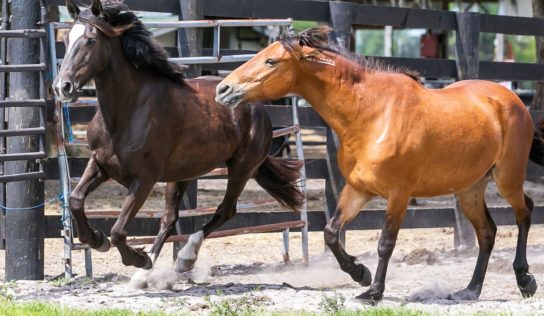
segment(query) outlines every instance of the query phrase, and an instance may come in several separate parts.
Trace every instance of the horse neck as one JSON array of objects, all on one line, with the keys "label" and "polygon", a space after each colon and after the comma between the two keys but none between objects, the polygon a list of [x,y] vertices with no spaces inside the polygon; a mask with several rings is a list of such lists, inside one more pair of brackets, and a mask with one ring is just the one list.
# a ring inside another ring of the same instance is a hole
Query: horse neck
[{"label": "horse neck", "polygon": [[[335,66],[315,64],[301,67],[303,71],[297,82],[294,92],[303,96],[312,106],[332,129],[336,131],[340,138],[348,131],[350,123],[356,120],[359,125],[372,120],[383,111],[383,105],[377,97],[384,92],[378,90],[381,82],[385,80],[382,75],[370,71],[366,71],[360,66],[347,65],[338,59]],[[388,82],[381,85],[386,87]]]},{"label": "horse neck", "polygon": [[139,95],[143,90],[146,74],[134,68],[125,58],[118,43],[114,43],[108,67],[94,77],[95,84],[100,110],[107,126],[111,127],[116,126],[120,122],[128,122],[127,118],[129,118],[138,104]]}]

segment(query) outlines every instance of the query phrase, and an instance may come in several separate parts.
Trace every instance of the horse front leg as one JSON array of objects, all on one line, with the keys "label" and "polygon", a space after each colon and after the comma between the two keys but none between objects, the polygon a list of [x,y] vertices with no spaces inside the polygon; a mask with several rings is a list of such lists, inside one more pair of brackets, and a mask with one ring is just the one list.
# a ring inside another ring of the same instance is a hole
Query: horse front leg
[{"label": "horse front leg", "polygon": [[147,198],[155,182],[151,180],[138,179],[132,182],[132,183],[129,187],[128,194],[122,206],[121,213],[111,230],[111,243],[116,246],[121,255],[123,264],[129,266],[134,266],[139,268],[148,269],[152,269],[152,262],[148,255],[142,249],[138,249],[128,246],[126,241],[128,224],[135,216]]},{"label": "horse front leg", "polygon": [[179,204],[182,197],[186,190],[186,189],[190,182],[171,182],[166,184],[165,195],[165,209],[160,221],[160,227],[159,232],[150,251],[152,262],[154,265],[159,255],[166,240],[170,235],[173,228],[179,216]]},{"label": "horse front leg", "polygon": [[110,178],[107,175],[98,165],[93,154],[89,160],[81,179],[73,191],[69,194],[69,206],[74,219],[76,223],[79,239],[83,243],[87,244],[92,248],[102,252],[108,251],[110,248],[110,243],[105,234],[97,230],[92,229],[89,224],[86,216],[84,212],[84,206],[85,198],[101,184]]},{"label": "horse front leg", "polygon": [[371,273],[367,267],[362,264],[355,264],[356,258],[347,253],[340,242],[339,237],[340,230],[348,223],[353,220],[366,204],[372,200],[374,196],[364,192],[360,192],[356,190],[347,183],[341,193],[339,199],[334,215],[329,221],[324,230],[324,236],[325,242],[337,260],[342,270],[350,275],[353,280],[364,286],[370,285],[372,278]]},{"label": "horse front leg", "polygon": [[385,219],[378,246],[378,251],[379,259],[374,280],[369,289],[356,298],[371,302],[381,300],[385,287],[385,280],[389,261],[395,246],[399,230],[406,213],[407,206],[410,197],[403,194],[391,194],[388,199],[388,203],[385,215]]}]

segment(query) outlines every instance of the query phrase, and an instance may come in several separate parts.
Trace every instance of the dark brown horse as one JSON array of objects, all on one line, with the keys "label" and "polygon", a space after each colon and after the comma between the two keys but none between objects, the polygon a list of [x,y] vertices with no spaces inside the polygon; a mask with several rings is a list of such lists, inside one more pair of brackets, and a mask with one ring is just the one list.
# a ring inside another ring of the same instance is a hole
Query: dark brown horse
[{"label": "dark brown horse", "polygon": [[[67,50],[60,72],[54,82],[54,88],[61,101],[72,102],[78,99],[78,90],[94,78],[100,110],[89,124],[87,134],[92,154],[81,180],[69,197],[69,204],[76,223],[80,241],[100,251],[107,251],[111,244],[104,233],[91,229],[84,213],[84,201],[87,195],[110,177],[128,188],[128,195],[123,203],[121,213],[111,232],[111,242],[118,248],[124,264],[147,269],[151,268],[178,217],[177,206],[189,182],[224,163],[228,169],[228,183],[225,196],[212,219],[198,232],[190,236],[188,243],[178,254],[175,270],[186,271],[192,268],[203,239],[235,214],[237,200],[248,180],[254,177],[258,183],[283,205],[296,211],[304,199],[295,184],[299,174],[300,163],[267,156],[272,138],[271,122],[262,106],[245,105],[233,110],[214,103],[214,94],[219,78],[205,77],[185,81],[181,68],[169,62],[163,48],[155,42],[139,20],[124,4],[94,0],[90,9],[81,11],[71,0],[67,0],[67,7],[75,22],[65,40]],[[133,219],[156,182],[168,182],[166,189],[166,205],[159,233],[151,249],[151,258],[141,250],[129,247],[126,242],[128,223]]]},{"label": "dark brown horse", "polygon": [[[467,217],[475,228],[480,248],[472,279],[466,288],[452,295],[456,299],[477,299],[480,295],[496,232],[496,227],[485,204],[484,193],[489,177],[493,176],[501,195],[512,205],[519,231],[516,253],[513,265],[519,289],[524,296],[534,295],[538,285],[529,271],[526,255],[527,238],[531,222],[532,200],[524,194],[523,186],[528,158],[543,165],[544,144],[534,133],[531,117],[521,100],[513,93],[496,83],[477,80],[457,82],[443,89],[431,90],[422,86],[414,74],[393,69],[370,60],[346,53],[327,41],[328,28],[315,28],[298,34],[286,34],[229,75],[217,88],[216,100],[233,108],[241,102],[278,98],[289,93],[301,94],[337,133],[341,144],[338,154],[339,167],[346,181],[335,212],[325,229],[325,241],[337,259],[342,270],[350,274],[353,279],[369,289],[358,297],[365,300],[379,300],[383,296],[387,268],[410,197],[425,197],[455,193]],[[347,254],[338,238],[338,231],[353,219],[364,206],[377,195],[388,199],[382,233],[378,247],[379,262],[373,282],[368,267],[355,263],[355,258]]]}]

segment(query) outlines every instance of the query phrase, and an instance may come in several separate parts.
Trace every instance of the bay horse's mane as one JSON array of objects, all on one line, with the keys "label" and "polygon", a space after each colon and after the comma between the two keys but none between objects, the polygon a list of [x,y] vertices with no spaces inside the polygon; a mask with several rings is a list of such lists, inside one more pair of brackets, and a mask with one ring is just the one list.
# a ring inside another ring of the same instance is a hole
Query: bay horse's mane
[{"label": "bay horse's mane", "polygon": [[115,1],[102,1],[102,14],[98,17],[94,16],[90,10],[82,11],[78,18],[80,21],[88,23],[98,28],[109,37],[120,36],[121,45],[123,54],[130,64],[137,68],[162,75],[175,82],[183,86],[192,90],[191,86],[185,81],[185,76],[183,71],[185,67],[170,62],[166,50],[153,37],[151,32],[145,28],[142,22],[133,12],[129,11],[127,6],[123,3]]},{"label": "bay horse's mane", "polygon": [[371,70],[383,72],[396,73],[404,74],[421,83],[421,79],[418,72],[408,68],[390,65],[372,57],[367,57],[348,51],[341,46],[328,40],[328,34],[333,30],[327,26],[322,27],[310,28],[295,34],[292,30],[288,30],[281,35],[279,40],[285,49],[297,58],[306,58],[301,47],[305,46],[328,52],[342,56],[362,66],[366,70]]}]

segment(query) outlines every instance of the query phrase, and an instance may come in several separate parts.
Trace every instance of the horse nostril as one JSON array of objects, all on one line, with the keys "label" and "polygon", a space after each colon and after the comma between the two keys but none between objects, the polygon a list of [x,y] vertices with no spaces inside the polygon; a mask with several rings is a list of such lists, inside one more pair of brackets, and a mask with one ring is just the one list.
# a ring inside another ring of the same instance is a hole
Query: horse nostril
[{"label": "horse nostril", "polygon": [[229,91],[230,90],[230,86],[226,85],[221,85],[223,86],[219,86],[217,91],[218,95],[222,95]]},{"label": "horse nostril", "polygon": [[68,81],[67,81],[62,84],[62,92],[65,94],[71,94],[73,91],[73,85]]}]

